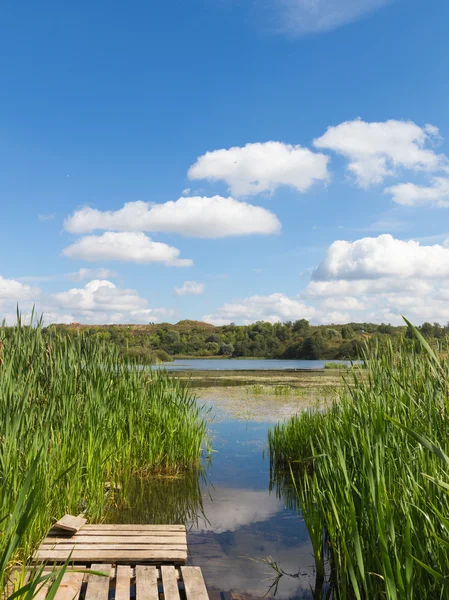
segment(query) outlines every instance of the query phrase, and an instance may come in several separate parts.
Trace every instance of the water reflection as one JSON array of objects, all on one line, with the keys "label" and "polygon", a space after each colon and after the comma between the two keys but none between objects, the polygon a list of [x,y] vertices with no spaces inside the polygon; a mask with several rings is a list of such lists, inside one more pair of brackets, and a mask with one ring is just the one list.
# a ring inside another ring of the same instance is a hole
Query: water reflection
[{"label": "water reflection", "polygon": [[145,479],[137,478],[132,480],[122,494],[116,505],[111,507],[108,513],[107,522],[113,523],[154,524],[175,524],[196,523],[203,513],[201,483],[203,475],[202,470],[193,470],[184,474],[172,476],[158,476]]},{"label": "water reflection", "polygon": [[313,599],[311,588],[316,583],[311,545],[305,524],[296,511],[286,507],[283,498],[269,491],[270,469],[268,457],[264,457],[269,423],[247,422],[225,418],[214,423],[212,430],[214,452],[211,460],[204,462],[204,471],[177,478],[157,478],[145,482],[135,481],[125,495],[131,500],[125,505],[110,511],[109,522],[134,523],[186,523],[188,527],[189,562],[201,567],[209,589],[220,593],[232,591],[262,599],[268,591],[276,573],[262,560],[272,556],[289,573],[301,572],[300,578],[282,577],[275,596],[281,600]]}]

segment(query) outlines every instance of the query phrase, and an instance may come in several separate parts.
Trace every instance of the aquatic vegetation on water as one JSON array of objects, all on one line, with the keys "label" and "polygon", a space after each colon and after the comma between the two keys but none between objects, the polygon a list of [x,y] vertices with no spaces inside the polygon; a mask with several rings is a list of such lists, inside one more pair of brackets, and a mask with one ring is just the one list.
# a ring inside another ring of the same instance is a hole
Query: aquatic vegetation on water
[{"label": "aquatic vegetation on water", "polygon": [[0,517],[10,514],[18,498],[27,474],[39,451],[42,458],[36,468],[33,490],[41,499],[21,539],[21,547],[28,551],[45,532],[53,520],[68,512],[75,514],[83,511],[92,520],[103,519],[111,498],[109,488],[122,489],[122,496],[126,493],[128,482],[135,473],[144,478],[155,472],[182,472],[198,465],[207,427],[195,398],[183,385],[161,372],[142,371],[131,361],[122,359],[113,345],[79,335],[72,337],[46,333],[40,325],[36,327],[23,326],[20,322],[13,328],[0,328],[1,347],[0,380]]},{"label": "aquatic vegetation on water", "polygon": [[269,434],[270,454],[273,483],[290,504],[297,502],[309,527],[318,569],[321,558],[330,549],[335,598],[382,598],[393,600],[419,598],[446,598],[449,587],[449,458],[449,362],[433,352],[415,329],[416,345],[406,341],[395,351],[392,347],[372,348],[362,373],[356,366],[351,373],[351,382],[327,411],[304,412],[273,428]]}]

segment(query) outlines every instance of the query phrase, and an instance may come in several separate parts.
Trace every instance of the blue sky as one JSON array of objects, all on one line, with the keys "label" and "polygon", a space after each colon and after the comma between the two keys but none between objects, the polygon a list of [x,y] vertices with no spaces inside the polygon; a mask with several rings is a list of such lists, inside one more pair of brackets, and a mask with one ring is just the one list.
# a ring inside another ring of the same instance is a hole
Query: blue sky
[{"label": "blue sky", "polygon": [[316,323],[372,320],[399,323],[401,313],[416,321],[449,321],[449,143],[448,4],[442,0],[358,0],[178,0],[163,2],[76,2],[3,2],[0,8],[0,202],[1,209],[0,314],[12,321],[17,302],[26,314],[34,304],[51,321],[77,321],[89,323],[172,321],[189,318],[219,323],[307,318]]}]

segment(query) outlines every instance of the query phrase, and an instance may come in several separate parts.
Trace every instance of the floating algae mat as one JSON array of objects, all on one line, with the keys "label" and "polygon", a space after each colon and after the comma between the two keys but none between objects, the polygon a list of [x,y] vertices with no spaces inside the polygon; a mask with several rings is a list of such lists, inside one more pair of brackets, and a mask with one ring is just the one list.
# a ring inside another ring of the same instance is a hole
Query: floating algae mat
[{"label": "floating algae mat", "polygon": [[212,407],[215,420],[232,419],[271,423],[286,419],[297,413],[311,408],[322,409],[335,397],[336,389],[331,387],[326,388],[302,389],[279,386],[278,387],[254,385],[243,387],[217,387],[199,388],[195,390],[200,402],[208,407]]}]

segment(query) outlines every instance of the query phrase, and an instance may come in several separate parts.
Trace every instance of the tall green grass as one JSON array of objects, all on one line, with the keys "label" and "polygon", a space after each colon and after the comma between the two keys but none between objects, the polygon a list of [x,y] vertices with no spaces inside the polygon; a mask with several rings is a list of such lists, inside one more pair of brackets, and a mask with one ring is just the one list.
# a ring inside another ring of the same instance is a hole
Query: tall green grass
[{"label": "tall green grass", "polygon": [[92,520],[103,519],[107,510],[107,487],[120,487],[124,496],[133,476],[147,477],[156,471],[160,473],[177,473],[197,466],[206,434],[206,425],[195,399],[186,388],[163,373],[143,370],[136,364],[120,357],[116,347],[80,335],[73,338],[46,333],[40,325],[33,327],[25,326],[19,321],[16,327],[0,329],[0,516],[11,514],[35,458],[40,451],[41,459],[36,467],[34,491],[41,498],[35,514],[21,538],[22,555],[26,554],[46,531],[52,522],[67,512],[74,514],[84,512]]},{"label": "tall green grass", "polygon": [[[449,363],[433,351],[415,329],[415,344],[405,340],[399,349],[375,347],[365,351],[363,368],[354,366],[346,387],[326,412],[305,412],[273,428],[269,434],[271,464],[274,483],[292,505],[296,499],[309,526],[318,570],[323,573],[323,559],[330,552],[335,598],[410,600],[418,598],[437,599],[449,597],[449,461],[446,457],[449,453]],[[290,468],[295,479],[292,486]]]}]

